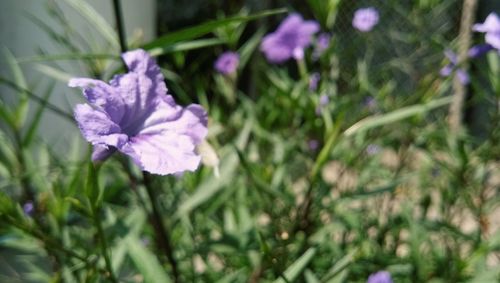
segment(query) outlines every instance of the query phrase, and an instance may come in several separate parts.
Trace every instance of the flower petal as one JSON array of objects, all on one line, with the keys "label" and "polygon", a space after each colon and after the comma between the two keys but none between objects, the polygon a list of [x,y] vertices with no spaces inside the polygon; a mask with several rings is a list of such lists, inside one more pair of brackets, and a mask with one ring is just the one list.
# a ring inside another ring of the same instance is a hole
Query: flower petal
[{"label": "flower petal", "polygon": [[119,123],[123,116],[125,111],[124,107],[124,103],[120,95],[116,93],[114,88],[102,81],[92,79],[82,78],[74,78],[69,81],[68,86],[73,87],[78,87],[83,88],[83,93],[88,102],[93,105],[105,111],[110,117],[113,122]]},{"label": "flower petal", "polygon": [[127,136],[121,133],[120,127],[110,119],[110,118],[105,112],[94,109],[87,104],[80,104],[75,107],[75,118],[77,121],[80,129],[85,139],[95,145],[113,146],[116,147],[121,145],[127,141]]},{"label": "flower petal", "polygon": [[163,175],[179,173],[183,172],[187,170],[194,171],[199,165],[201,157],[194,153],[194,144],[190,137],[178,134],[174,132],[164,132],[156,134],[144,134],[132,137],[130,141],[122,147],[117,149],[132,157],[135,163],[143,170],[151,173]]}]

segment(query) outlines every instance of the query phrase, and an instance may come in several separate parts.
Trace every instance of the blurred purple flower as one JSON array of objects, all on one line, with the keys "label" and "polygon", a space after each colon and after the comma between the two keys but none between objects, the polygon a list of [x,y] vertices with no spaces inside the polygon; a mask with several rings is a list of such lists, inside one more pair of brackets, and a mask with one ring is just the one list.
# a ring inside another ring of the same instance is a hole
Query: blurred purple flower
[{"label": "blurred purple flower", "polygon": [[34,206],[33,202],[29,201],[27,202],[23,205],[23,210],[26,215],[31,216],[33,215],[34,210]]},{"label": "blurred purple flower", "polygon": [[377,102],[374,97],[370,96],[364,98],[363,105],[371,110],[375,110],[377,107]]},{"label": "blurred purple flower", "polygon": [[325,106],[329,103],[329,99],[328,95],[321,95],[319,99],[319,102],[320,106]]},{"label": "blurred purple flower", "polygon": [[367,8],[362,8],[355,11],[354,16],[352,22],[353,27],[357,29],[362,32],[367,32],[372,30],[375,25],[379,22],[379,14],[377,10],[373,7],[369,7]]},{"label": "blurred purple flower", "polygon": [[308,146],[311,151],[316,151],[319,147],[319,141],[315,139],[312,139],[308,141]]},{"label": "blurred purple flower", "polygon": [[380,271],[370,275],[368,278],[367,283],[393,283],[390,273],[386,271]]},{"label": "blurred purple flower", "polygon": [[275,32],[269,34],[264,37],[261,44],[260,49],[264,54],[268,61],[272,63],[281,63],[286,61],[294,56],[300,55],[304,48],[311,44],[311,38],[313,34],[319,31],[319,24],[315,21],[310,20],[305,22],[299,14],[292,14],[285,18]]},{"label": "blurred purple flower", "polygon": [[319,81],[320,81],[320,74],[317,72],[313,72],[315,73],[312,73],[309,79],[309,90],[314,91],[317,89]]},{"label": "blurred purple flower", "polygon": [[471,58],[476,58],[481,56],[493,49],[493,48],[494,47],[489,44],[481,44],[471,47],[468,51],[468,56]]},{"label": "blurred purple flower", "polygon": [[485,37],[485,41],[498,51],[500,52],[500,19],[498,15],[494,12],[490,13],[482,24],[476,24],[473,26],[473,30],[479,32],[486,33]]},{"label": "blurred purple flower", "polygon": [[115,76],[108,84],[102,81],[85,78],[74,78],[69,81],[69,87],[83,87],[83,93],[89,104],[80,104],[75,107],[75,117],[84,138],[94,146],[92,157],[93,161],[104,160],[117,150],[131,157],[136,164],[143,170],[151,173],[163,175],[195,170],[200,162],[200,156],[195,153],[195,147],[203,140],[207,133],[207,114],[201,106],[192,104],[184,108],[176,104],[172,96],[168,95],[164,79],[159,67],[145,50],[135,50],[123,54],[122,58],[129,69],[128,73]]},{"label": "blurred purple flower", "polygon": [[366,153],[369,155],[374,155],[378,153],[379,151],[380,153],[380,146],[379,146],[375,144],[369,144],[366,149]]},{"label": "blurred purple flower", "polygon": [[234,52],[223,52],[225,53],[221,54],[215,62],[214,67],[218,72],[227,75],[231,74],[235,72],[239,64],[239,57],[238,53]]},{"label": "blurred purple flower", "polygon": [[450,63],[443,67],[439,72],[441,76],[446,77],[450,76],[455,70],[455,74],[459,80],[462,85],[467,85],[470,81],[469,76],[465,70],[463,69],[458,67],[458,58],[456,54],[452,51],[447,49],[444,53],[446,58],[450,61]]},{"label": "blurred purple flower", "polygon": [[313,57],[314,59],[318,59],[330,45],[331,35],[327,33],[322,33],[318,35],[316,43],[314,52],[313,53]]},{"label": "blurred purple flower", "polygon": [[468,85],[470,83],[470,79],[468,73],[464,70],[460,68],[456,70],[456,75],[462,85]]}]

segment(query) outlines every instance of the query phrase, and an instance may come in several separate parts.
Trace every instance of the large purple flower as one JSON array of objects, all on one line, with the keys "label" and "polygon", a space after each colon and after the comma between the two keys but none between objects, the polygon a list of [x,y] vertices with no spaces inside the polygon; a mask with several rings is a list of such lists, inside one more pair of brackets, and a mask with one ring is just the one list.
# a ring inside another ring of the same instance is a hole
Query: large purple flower
[{"label": "large purple flower", "polygon": [[367,32],[372,30],[375,25],[379,22],[379,15],[378,10],[372,7],[367,7],[369,8],[362,8],[355,11],[354,16],[352,22],[353,27],[362,32]]},{"label": "large purple flower", "polygon": [[486,43],[487,43],[500,52],[500,18],[495,12],[490,13],[482,24],[475,24],[472,29],[475,31],[486,33],[485,38]]},{"label": "large purple flower", "polygon": [[303,49],[310,45],[312,36],[314,33],[318,32],[320,28],[318,23],[312,20],[304,21],[302,17],[298,14],[291,14],[282,22],[275,32],[269,34],[264,37],[260,47],[260,49],[264,54],[268,61],[272,63],[282,63],[295,56],[299,57],[303,53]]},{"label": "large purple flower", "polygon": [[163,175],[195,170],[199,166],[200,158],[195,152],[195,147],[203,140],[207,133],[207,114],[201,106],[192,104],[184,108],[176,104],[172,96],[168,95],[163,76],[155,62],[145,50],[135,50],[123,54],[122,58],[129,69],[128,73],[115,76],[108,84],[102,81],[84,78],[74,78],[69,81],[69,87],[83,87],[83,93],[89,104],[80,104],[75,107],[75,117],[84,138],[94,145],[92,157],[93,161],[104,160],[117,150],[130,156],[141,169],[151,173]]},{"label": "large purple flower", "polygon": [[386,271],[380,271],[370,275],[367,280],[367,283],[393,283],[390,273]]}]

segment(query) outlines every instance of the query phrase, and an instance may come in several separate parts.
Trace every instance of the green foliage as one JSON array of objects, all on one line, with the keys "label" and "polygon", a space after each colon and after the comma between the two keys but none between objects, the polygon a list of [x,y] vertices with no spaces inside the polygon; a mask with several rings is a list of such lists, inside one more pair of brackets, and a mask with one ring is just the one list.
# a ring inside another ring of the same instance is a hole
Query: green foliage
[{"label": "green foliage", "polygon": [[[66,81],[72,75],[58,64],[63,61],[82,67],[91,77],[108,78],[119,71],[118,37],[112,27],[84,0],[65,0],[67,4],[84,17],[105,42],[104,47],[80,42],[84,37],[70,26],[56,2],[50,2],[49,11],[62,30],[56,30],[33,15],[30,19],[56,43],[64,48],[64,54],[44,54],[16,59],[8,50],[3,52],[11,75],[0,80],[5,92],[0,100],[0,269],[0,282],[309,282],[364,282],[373,271],[388,270],[396,282],[495,282],[499,280],[500,229],[498,225],[500,176],[499,55],[492,52],[480,61],[472,61],[469,111],[481,103],[487,104],[481,135],[475,135],[473,123],[466,124],[458,137],[450,137],[445,119],[452,94],[450,79],[438,77],[444,47],[453,44],[454,28],[450,14],[458,1],[384,1],[380,6],[382,23],[370,34],[355,33],[349,24],[356,5],[348,1],[305,1],[290,4],[309,18],[314,16],[333,37],[327,50],[315,60],[312,48],[305,49],[305,60],[271,66],[259,52],[260,41],[284,16],[285,8],[253,12],[241,6],[235,16],[223,17],[228,11],[218,13],[218,19],[169,32],[150,42],[131,43],[129,47],[141,46],[157,57],[171,94],[182,103],[199,102],[209,111],[208,143],[199,148],[205,163],[198,171],[177,176],[158,177],[142,173],[129,159],[117,153],[104,163],[95,164],[89,161],[88,147],[78,143],[61,154],[40,138],[40,122],[50,111],[60,120],[74,118],[48,100],[57,95],[52,81],[42,89],[23,75],[23,67],[41,71],[41,79]],[[237,51],[241,58],[237,73],[227,77],[213,71],[213,61],[223,50]],[[313,71],[322,76],[316,90],[308,87]],[[320,95],[328,95],[329,103],[320,103]]]}]

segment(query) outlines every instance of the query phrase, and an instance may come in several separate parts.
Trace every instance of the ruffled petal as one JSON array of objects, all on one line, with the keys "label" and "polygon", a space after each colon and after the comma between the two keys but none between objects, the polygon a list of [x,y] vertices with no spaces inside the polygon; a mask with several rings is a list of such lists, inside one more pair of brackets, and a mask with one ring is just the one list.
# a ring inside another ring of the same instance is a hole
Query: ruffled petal
[{"label": "ruffled petal", "polygon": [[199,165],[201,158],[194,151],[195,146],[191,138],[187,136],[180,135],[174,132],[164,132],[156,134],[144,134],[133,137],[130,141],[118,150],[132,157],[135,163],[143,170],[155,174],[163,175],[179,173],[186,171],[195,171]]},{"label": "ruffled petal", "polygon": [[87,104],[80,104],[75,107],[75,118],[85,139],[95,145],[112,146],[116,147],[122,145],[128,140],[127,136],[121,133],[120,126],[113,122],[105,112],[93,109],[92,107]]},{"label": "ruffled petal", "polygon": [[123,116],[125,111],[124,107],[124,103],[120,95],[116,93],[114,88],[102,81],[93,79],[81,78],[74,78],[69,81],[68,86],[73,87],[79,87],[83,89],[83,93],[88,102],[93,105],[106,112],[110,117],[113,122],[119,123]]},{"label": "ruffled petal", "polygon": [[263,53],[268,61],[274,63],[281,63],[291,58],[293,50],[289,48],[285,45],[281,44],[278,37],[274,34],[270,34],[265,36],[261,44],[260,48]]},{"label": "ruffled petal", "polygon": [[[166,94],[168,90],[164,81],[164,78],[159,67],[151,56],[144,50],[140,49],[138,50],[130,51],[123,54],[122,57],[130,72],[135,73],[139,75],[141,85],[140,85],[143,89],[142,91],[151,95],[161,95]],[[141,81],[146,78],[147,78],[147,81]],[[142,83],[147,84],[143,86]]]},{"label": "ruffled petal", "polygon": [[139,135],[149,135],[170,132],[191,138],[193,144],[197,145],[204,139],[207,133],[207,115],[204,109],[200,105],[192,104],[185,108],[178,106],[173,108],[164,102],[157,105],[157,109],[146,119],[141,131],[140,130]]}]

